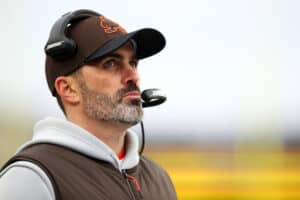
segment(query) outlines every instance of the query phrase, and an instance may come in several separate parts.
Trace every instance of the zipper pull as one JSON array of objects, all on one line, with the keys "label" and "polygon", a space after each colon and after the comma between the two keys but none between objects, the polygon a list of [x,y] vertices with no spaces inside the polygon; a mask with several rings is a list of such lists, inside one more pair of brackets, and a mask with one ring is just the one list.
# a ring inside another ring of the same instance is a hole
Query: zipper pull
[{"label": "zipper pull", "polygon": [[131,181],[135,184],[137,191],[140,192],[141,188],[141,187],[138,181],[135,177],[128,174],[127,173],[124,169],[123,172],[123,176],[124,174],[125,178]]}]

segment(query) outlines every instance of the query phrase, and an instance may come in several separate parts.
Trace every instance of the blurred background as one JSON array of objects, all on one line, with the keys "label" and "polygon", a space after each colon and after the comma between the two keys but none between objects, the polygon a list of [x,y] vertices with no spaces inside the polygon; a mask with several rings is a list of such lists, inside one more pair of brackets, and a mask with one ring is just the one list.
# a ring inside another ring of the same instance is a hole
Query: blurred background
[{"label": "blurred background", "polygon": [[[169,100],[161,106],[145,109],[146,148],[144,153],[164,166],[171,176],[177,190],[179,199],[236,200],[261,199],[283,200],[300,199],[300,126],[298,122],[300,114],[300,94],[298,90],[300,71],[300,11],[300,1],[294,0],[187,0],[183,1],[159,0],[146,1],[140,0],[117,1],[89,0],[40,1],[36,0],[23,1],[19,0],[5,1],[1,0],[0,27],[0,53],[1,59],[0,88],[1,92],[0,113],[0,165],[4,164],[20,145],[31,138],[34,123],[48,116],[63,118],[63,114],[59,109],[46,84],[44,72],[44,57],[43,49],[52,25],[63,13],[78,9],[92,9],[118,22],[129,32],[143,27],[155,27],[167,37],[167,46],[160,54],[140,62],[139,68],[142,81],[142,89],[153,88],[162,88]],[[141,133],[139,127],[134,127],[137,133]]]}]

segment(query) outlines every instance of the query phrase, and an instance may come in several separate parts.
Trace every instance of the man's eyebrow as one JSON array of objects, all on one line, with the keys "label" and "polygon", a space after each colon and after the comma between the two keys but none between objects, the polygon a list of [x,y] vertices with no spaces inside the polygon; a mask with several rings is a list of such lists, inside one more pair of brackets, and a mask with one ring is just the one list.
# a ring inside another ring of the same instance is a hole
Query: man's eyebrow
[{"label": "man's eyebrow", "polygon": [[116,53],[110,53],[103,57],[104,58],[111,57],[118,58],[122,59],[124,57],[120,54]]}]

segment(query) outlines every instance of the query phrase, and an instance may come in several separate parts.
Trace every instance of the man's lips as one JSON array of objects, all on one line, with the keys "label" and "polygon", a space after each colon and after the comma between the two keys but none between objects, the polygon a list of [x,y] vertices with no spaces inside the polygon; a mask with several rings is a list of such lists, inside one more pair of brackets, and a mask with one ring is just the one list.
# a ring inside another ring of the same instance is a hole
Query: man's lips
[{"label": "man's lips", "polygon": [[122,97],[125,98],[141,98],[141,95],[139,91],[132,91],[125,93],[126,94]]}]

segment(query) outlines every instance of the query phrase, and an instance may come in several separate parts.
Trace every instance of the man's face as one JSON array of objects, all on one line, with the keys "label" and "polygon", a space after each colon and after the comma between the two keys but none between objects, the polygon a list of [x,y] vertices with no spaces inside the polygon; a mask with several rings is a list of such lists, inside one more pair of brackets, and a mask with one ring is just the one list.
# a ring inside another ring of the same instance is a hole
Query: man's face
[{"label": "man's face", "polygon": [[143,114],[139,85],[139,77],[137,71],[137,62],[131,42],[126,44],[103,58],[81,68],[80,74],[77,78],[79,85],[82,98],[83,112],[90,118],[102,121],[119,122],[131,125],[138,123],[142,118]]}]

